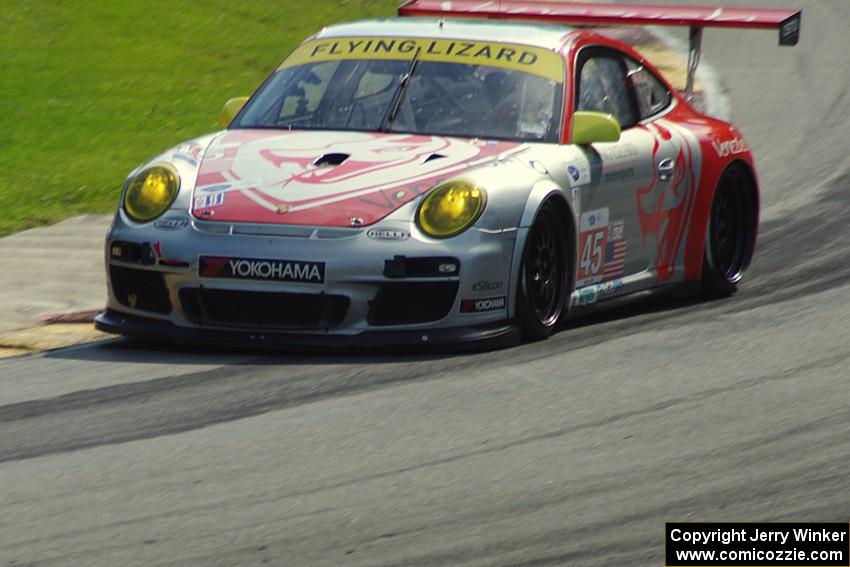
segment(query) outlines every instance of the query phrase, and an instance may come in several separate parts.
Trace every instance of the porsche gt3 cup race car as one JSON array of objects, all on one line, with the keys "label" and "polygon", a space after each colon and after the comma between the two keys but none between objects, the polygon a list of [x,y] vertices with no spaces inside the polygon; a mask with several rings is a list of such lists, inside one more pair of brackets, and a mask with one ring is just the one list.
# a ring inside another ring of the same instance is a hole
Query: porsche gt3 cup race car
[{"label": "porsche gt3 cup race car", "polygon": [[[733,294],[754,254],[760,200],[752,155],[741,134],[732,125],[700,114],[688,103],[704,26],[779,28],[781,44],[796,44],[801,13],[784,10],[602,5],[520,1],[415,0],[402,6],[397,19],[348,23],[326,28],[303,42],[250,97],[230,100],[222,113],[225,130],[181,144],[137,168],[128,177],[105,246],[109,293],[107,309],[95,320],[98,329],[124,335],[177,341],[274,347],[439,345],[444,348],[470,342],[488,346],[547,337],[569,309],[656,287],[693,282],[709,297]],[[691,26],[691,55],[687,92],[679,94],[634,48],[583,26],[668,24]]]}]

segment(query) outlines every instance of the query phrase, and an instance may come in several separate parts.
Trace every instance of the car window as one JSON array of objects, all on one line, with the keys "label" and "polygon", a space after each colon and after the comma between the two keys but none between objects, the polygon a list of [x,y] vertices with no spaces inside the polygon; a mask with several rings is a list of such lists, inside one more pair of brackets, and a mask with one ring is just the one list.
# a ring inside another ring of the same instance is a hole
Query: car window
[{"label": "car window", "polygon": [[473,135],[479,137],[554,141],[558,130],[556,117],[560,115],[560,85],[541,77],[524,73],[505,71],[484,66],[429,62],[423,62],[417,68],[397,121],[390,128],[395,131],[411,131],[463,136]]},{"label": "car window", "polygon": [[325,62],[308,71],[300,73],[283,92],[284,94],[277,118],[290,118],[314,112],[323,96],[333,75],[339,64],[338,62]]},{"label": "car window", "polygon": [[389,73],[370,70],[365,73],[362,76],[355,94],[356,99],[375,95],[387,90],[392,86],[394,76]]},{"label": "car window", "polygon": [[629,92],[626,80],[626,66],[620,57],[606,52],[598,55],[592,55],[585,59],[581,65],[576,102],[576,110],[583,110],[609,113],[613,115],[624,129],[635,125],[637,121],[636,113]]},{"label": "car window", "polygon": [[[385,131],[525,141],[557,142],[560,131],[563,95],[564,65],[560,55],[539,48],[446,40],[395,40],[349,39],[326,45],[320,41],[305,43],[262,85],[231,126],[238,128],[329,129],[369,131]],[[402,97],[398,97],[402,80],[412,69]]]},{"label": "car window", "polygon": [[665,110],[670,104],[672,100],[672,95],[664,84],[641,64],[631,59],[627,59],[628,78],[633,88],[637,101],[641,119],[647,119]]},{"label": "car window", "polygon": [[[260,90],[238,121],[239,127],[281,127],[362,130],[375,130],[383,127],[390,131],[505,139],[557,141],[562,84],[536,75],[479,65],[421,61],[417,64],[394,121],[389,124],[381,124],[410,62],[374,60],[352,61],[347,60],[303,65],[282,70]],[[279,105],[279,112],[268,112],[264,107]]]}]

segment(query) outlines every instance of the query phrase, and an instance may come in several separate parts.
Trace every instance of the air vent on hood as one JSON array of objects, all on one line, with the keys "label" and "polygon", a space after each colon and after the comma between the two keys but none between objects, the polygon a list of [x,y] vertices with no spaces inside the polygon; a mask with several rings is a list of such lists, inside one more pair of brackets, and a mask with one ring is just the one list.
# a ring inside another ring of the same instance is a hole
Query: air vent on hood
[{"label": "air vent on hood", "polygon": [[323,155],[313,162],[313,165],[320,167],[324,167],[337,166],[341,164],[351,156],[345,153],[329,153]]},{"label": "air vent on hood", "polygon": [[432,153],[426,158],[422,161],[423,164],[438,159],[445,158],[446,156],[442,154],[436,153]]}]

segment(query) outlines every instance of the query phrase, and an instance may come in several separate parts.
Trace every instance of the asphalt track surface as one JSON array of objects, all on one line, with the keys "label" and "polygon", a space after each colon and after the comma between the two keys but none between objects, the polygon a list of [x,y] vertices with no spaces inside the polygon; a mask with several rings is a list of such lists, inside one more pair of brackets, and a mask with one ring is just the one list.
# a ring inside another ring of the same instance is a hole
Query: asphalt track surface
[{"label": "asphalt track surface", "polygon": [[658,298],[573,321],[546,342],[495,352],[453,356],[291,356],[140,347],[122,341],[0,361],[0,565],[580,565],[662,565],[664,521],[850,520],[850,287],[850,159],[846,139],[850,101],[850,3],[804,1],[802,42],[796,49],[778,48],[775,32],[707,31],[705,57],[722,78],[734,120],[754,148],[763,186],[763,221],[757,259],[739,296],[710,303]]}]

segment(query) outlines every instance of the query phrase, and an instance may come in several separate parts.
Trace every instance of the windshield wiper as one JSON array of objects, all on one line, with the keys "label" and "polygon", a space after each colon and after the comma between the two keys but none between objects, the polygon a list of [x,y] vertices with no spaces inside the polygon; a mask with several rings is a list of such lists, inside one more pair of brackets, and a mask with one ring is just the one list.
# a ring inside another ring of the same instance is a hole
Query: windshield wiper
[{"label": "windshield wiper", "polygon": [[418,47],[405,73],[402,77],[398,88],[387,111],[382,120],[379,129],[381,131],[388,131],[389,126],[396,118],[401,106],[413,73],[419,61],[419,55],[422,47]]}]

